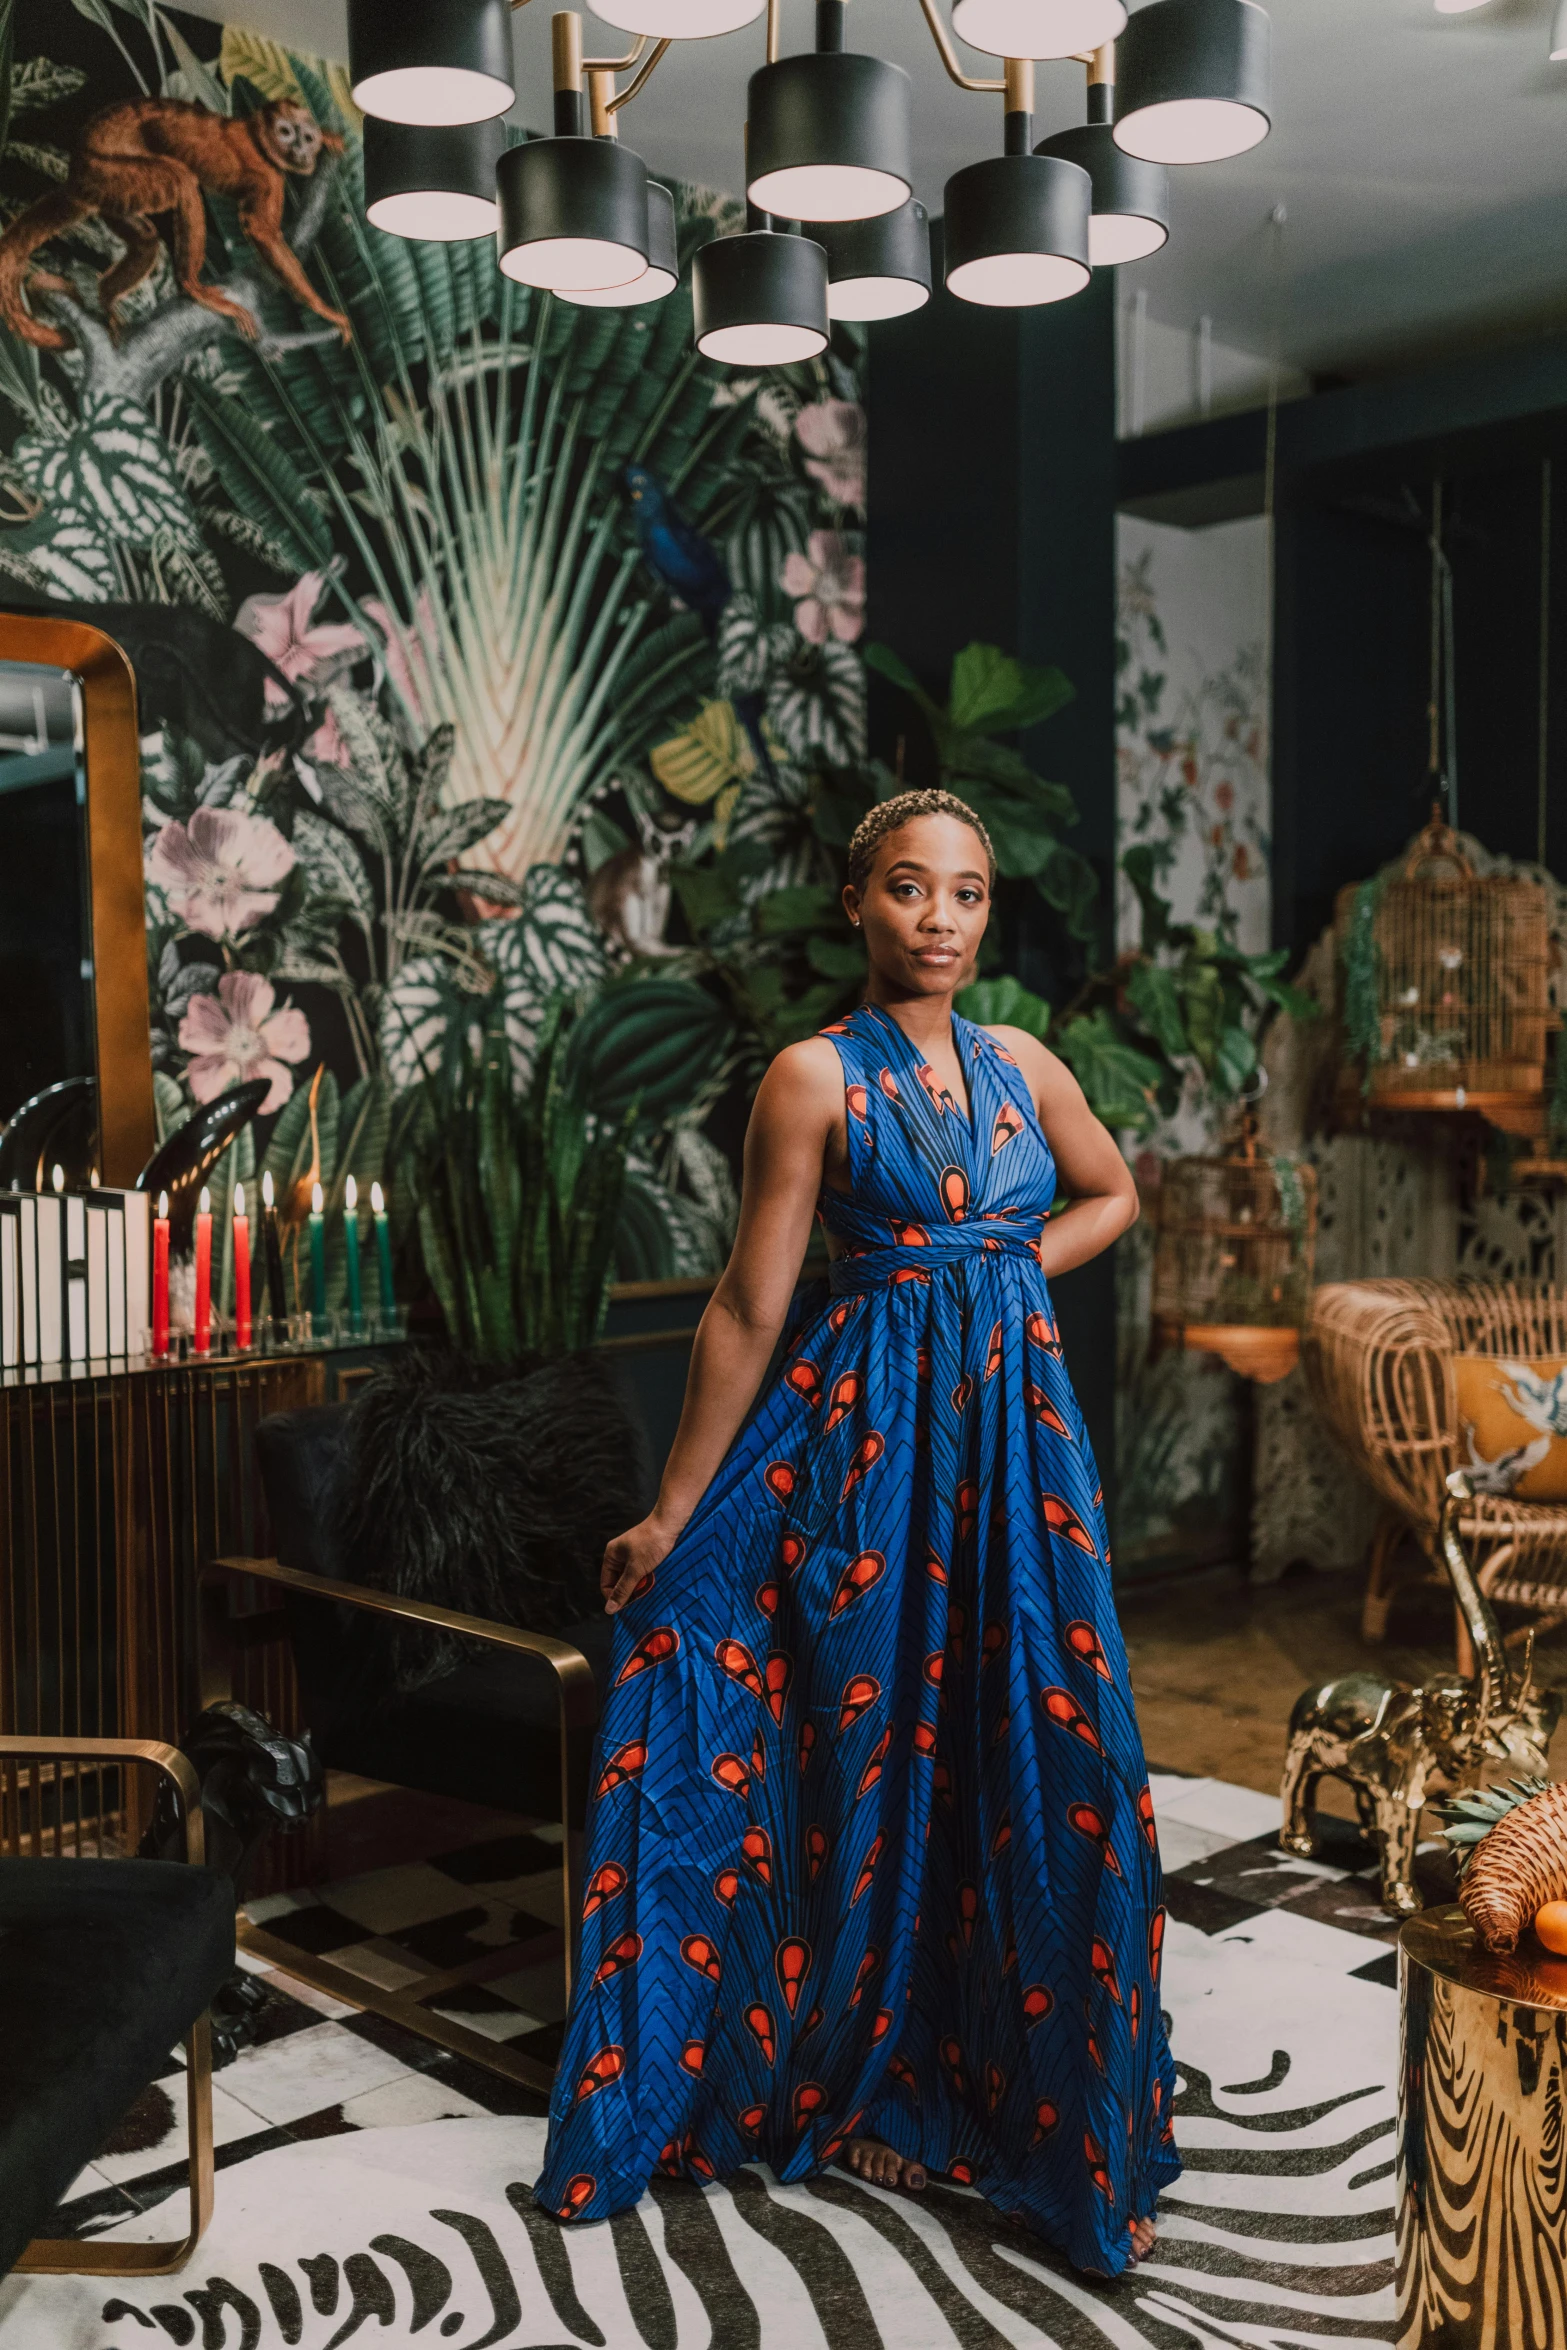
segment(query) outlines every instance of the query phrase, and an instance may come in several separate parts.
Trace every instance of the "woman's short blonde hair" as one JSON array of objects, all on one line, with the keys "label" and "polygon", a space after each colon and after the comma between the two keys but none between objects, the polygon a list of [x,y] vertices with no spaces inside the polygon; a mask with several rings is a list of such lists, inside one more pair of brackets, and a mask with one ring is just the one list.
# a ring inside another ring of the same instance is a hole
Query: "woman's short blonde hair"
[{"label": "woman's short blonde hair", "polygon": [[916,819],[931,816],[949,816],[967,825],[975,833],[985,853],[990,883],[993,888],[997,869],[989,834],[973,809],[957,796],[940,788],[905,791],[875,805],[859,823],[849,843],[847,856],[848,882],[857,891],[863,891],[870,874],[878,847],[889,834]]}]

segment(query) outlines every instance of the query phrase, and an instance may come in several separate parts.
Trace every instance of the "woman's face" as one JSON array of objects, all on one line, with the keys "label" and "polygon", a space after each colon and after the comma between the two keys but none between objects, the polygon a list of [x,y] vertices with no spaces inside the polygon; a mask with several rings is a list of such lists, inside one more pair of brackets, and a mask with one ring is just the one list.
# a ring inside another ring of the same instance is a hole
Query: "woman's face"
[{"label": "woman's face", "polygon": [[950,995],[967,982],[988,922],[991,896],[986,854],[975,831],[959,819],[941,814],[916,817],[887,835],[879,844],[862,893],[849,886],[843,892],[845,908],[862,929],[872,970],[904,994],[923,996]]}]

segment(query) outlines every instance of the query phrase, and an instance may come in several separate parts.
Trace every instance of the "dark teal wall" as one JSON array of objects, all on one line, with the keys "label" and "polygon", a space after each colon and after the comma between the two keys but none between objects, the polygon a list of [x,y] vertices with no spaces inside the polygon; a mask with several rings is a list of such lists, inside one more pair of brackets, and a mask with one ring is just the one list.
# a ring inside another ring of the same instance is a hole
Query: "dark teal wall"
[{"label": "dark teal wall", "polygon": [[[1115,838],[1114,650],[1115,630],[1114,281],[1102,274],[1072,302],[1017,313],[987,311],[938,293],[921,313],[870,330],[869,637],[893,646],[933,692],[943,696],[952,655],[971,640],[990,641],[1033,662],[1056,662],[1074,682],[1076,700],[1023,743],[1039,771],[1070,786],[1082,815],[1074,842],[1100,871],[1103,932],[1095,957],[1111,953]],[[1114,1254],[1057,1285],[1057,1302],[1068,1356],[1111,1499],[1115,1359]],[[1004,940],[1009,967],[1026,983],[1060,1004],[1082,959],[1040,908]],[[912,731],[908,703],[872,679],[872,749],[893,764],[902,734],[910,782],[929,779],[928,747]]]}]

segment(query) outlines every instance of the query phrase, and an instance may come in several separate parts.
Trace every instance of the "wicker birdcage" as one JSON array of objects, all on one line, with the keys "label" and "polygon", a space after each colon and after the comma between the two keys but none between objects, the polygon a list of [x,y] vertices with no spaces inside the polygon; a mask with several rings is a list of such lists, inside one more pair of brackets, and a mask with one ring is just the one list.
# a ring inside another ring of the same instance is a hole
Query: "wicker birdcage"
[{"label": "wicker birdcage", "polygon": [[1543,1128],[1548,1030],[1553,1025],[1548,998],[1549,943],[1545,892],[1540,883],[1516,876],[1477,876],[1455,833],[1435,816],[1410,847],[1401,875],[1381,886],[1340,891],[1335,918],[1346,977],[1346,1020],[1352,1047],[1365,1057],[1365,1094],[1379,1109],[1472,1110],[1521,1135]]},{"label": "wicker birdcage", "polygon": [[1162,1173],[1153,1276],[1152,1316],[1164,1343],[1218,1353],[1234,1369],[1266,1383],[1284,1377],[1298,1358],[1298,1332],[1307,1314],[1314,1263],[1317,1203],[1316,1172],[1308,1165],[1272,1156],[1259,1142],[1255,1116],[1244,1114],[1231,1150],[1221,1157],[1174,1159]]}]

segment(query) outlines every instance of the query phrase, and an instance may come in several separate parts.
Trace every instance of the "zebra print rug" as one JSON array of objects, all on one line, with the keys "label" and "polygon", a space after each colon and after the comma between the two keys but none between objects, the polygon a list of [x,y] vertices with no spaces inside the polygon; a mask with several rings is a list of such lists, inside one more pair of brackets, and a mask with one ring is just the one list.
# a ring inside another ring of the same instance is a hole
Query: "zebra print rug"
[{"label": "zebra print rug", "polygon": [[[352,2339],[380,2350],[581,2350],[1193,2350],[1288,2350],[1322,2341],[1346,2350],[1390,2344],[1396,2003],[1360,1886],[1335,1869],[1310,1868],[1306,1889],[1335,1896],[1340,1926],[1280,1900],[1280,1857],[1261,1839],[1218,1854],[1188,1877],[1203,1923],[1172,1919],[1165,1974],[1181,2088],[1176,2110],[1185,2174],[1161,2205],[1156,2255],[1114,2286],[1094,2287],[969,2193],[935,2184],[920,2198],[877,2191],[842,2173],[785,2189],[762,2167],[706,2190],[661,2181],[634,2213],[565,2234],[532,2207],[545,2127],[535,2116],[478,2114],[275,2145],[221,2172],[215,2222],[188,2268],[176,2277],[115,2287],[101,2278],[15,2278],[0,2287],[0,2350],[338,2350]],[[167,2203],[103,2232],[126,2241],[168,2233]],[[1225,1867],[1265,1884],[1249,1906],[1214,1882]]]}]

